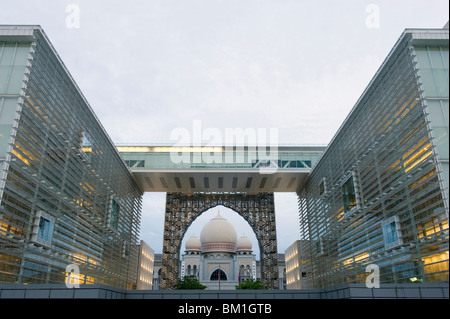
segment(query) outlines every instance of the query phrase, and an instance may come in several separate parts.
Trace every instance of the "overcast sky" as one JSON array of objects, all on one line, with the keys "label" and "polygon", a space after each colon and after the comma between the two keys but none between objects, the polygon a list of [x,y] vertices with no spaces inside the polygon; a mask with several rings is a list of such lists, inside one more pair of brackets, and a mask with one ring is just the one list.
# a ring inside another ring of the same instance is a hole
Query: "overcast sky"
[{"label": "overcast sky", "polygon": [[[386,0],[382,1],[348,0],[245,0],[130,0],[126,1],[104,0],[0,0],[0,24],[37,24],[41,25],[114,143],[171,143],[170,132],[179,127],[192,131],[193,121],[200,120],[203,128],[214,127],[224,132],[225,128],[277,128],[279,144],[327,144],[331,139],[405,28],[441,28],[448,20],[448,0]],[[161,252],[165,194],[154,193],[144,195],[141,236],[156,252]],[[278,248],[281,252],[299,237],[297,202],[294,194],[276,194]],[[243,230],[248,237],[254,236],[237,214],[230,214],[230,218],[237,218],[238,236]]]}]

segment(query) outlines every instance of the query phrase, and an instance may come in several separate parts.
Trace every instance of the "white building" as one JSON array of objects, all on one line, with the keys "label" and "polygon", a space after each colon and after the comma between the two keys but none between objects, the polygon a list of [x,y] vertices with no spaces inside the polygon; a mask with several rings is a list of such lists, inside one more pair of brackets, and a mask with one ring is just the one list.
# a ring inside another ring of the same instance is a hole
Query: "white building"
[{"label": "white building", "polygon": [[208,289],[235,289],[241,280],[257,279],[256,267],[257,268],[255,255],[252,252],[252,244],[249,238],[244,235],[238,239],[236,231],[232,224],[222,217],[219,212],[216,217],[210,220],[203,228],[201,232],[200,239],[193,234],[186,242],[185,247],[185,253],[182,257],[181,266],[181,277],[192,275],[196,276],[202,284],[208,287]]},{"label": "white building", "polygon": [[310,274],[306,272],[304,265],[305,265],[308,259],[310,259],[310,255],[306,249],[302,249],[302,242],[306,241],[298,240],[293,243],[285,250],[286,284],[286,289],[300,289],[311,288],[311,284],[309,278]]},{"label": "white building", "polygon": [[152,290],[154,266],[154,250],[147,244],[142,240],[140,242],[139,249],[138,270],[136,290]]}]

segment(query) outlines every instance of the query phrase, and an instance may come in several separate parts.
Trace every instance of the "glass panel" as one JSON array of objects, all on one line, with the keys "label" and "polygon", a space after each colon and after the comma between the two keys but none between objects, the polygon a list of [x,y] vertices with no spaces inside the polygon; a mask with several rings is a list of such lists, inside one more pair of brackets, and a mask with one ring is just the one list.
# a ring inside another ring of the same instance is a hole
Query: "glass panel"
[{"label": "glass panel", "polygon": [[383,233],[385,244],[390,244],[396,242],[398,239],[395,220],[392,222],[384,226],[383,227]]},{"label": "glass panel", "polygon": [[10,138],[11,130],[11,125],[0,125],[0,158],[4,158],[6,156],[6,152],[8,144]]},{"label": "glass panel", "polygon": [[319,188],[319,195],[322,195],[325,191],[325,182],[324,180],[320,183]]},{"label": "glass panel", "polygon": [[420,71],[421,80],[426,96],[431,97],[429,96],[433,97],[438,96],[437,88],[436,87],[432,69],[425,69],[421,68]]},{"label": "glass panel", "polygon": [[438,155],[439,159],[449,159],[449,143],[448,128],[446,127],[434,127],[433,130],[438,151]]},{"label": "glass panel", "polygon": [[25,66],[13,66],[10,70],[9,78],[9,82],[7,86],[6,87],[6,94],[19,94],[20,90],[21,89],[23,80],[24,80]]},{"label": "glass panel", "polygon": [[12,97],[14,98],[0,98],[0,124],[12,125],[15,115],[17,108],[17,97]]},{"label": "glass panel", "polygon": [[423,47],[417,47],[415,48],[417,59],[418,60],[420,69],[429,69],[431,68],[430,61],[429,61],[427,49]]},{"label": "glass panel", "polygon": [[449,117],[449,104],[448,100],[428,100],[428,111],[430,115],[431,121],[431,125],[433,129],[434,141],[437,145],[438,155],[439,159],[449,159],[449,129],[448,125]]},{"label": "glass panel", "polygon": [[442,58],[441,51],[439,47],[429,47],[428,50],[429,57],[427,57],[428,59],[431,58],[431,62],[432,68],[437,69],[442,69],[446,66],[444,66],[444,62]]},{"label": "glass panel", "polygon": [[120,212],[120,206],[113,198],[111,206],[110,219],[110,226],[114,228],[117,228],[119,214]]},{"label": "glass panel", "polygon": [[4,94],[8,85],[9,79],[9,72],[10,66],[6,66],[0,65],[0,94]]},{"label": "glass panel", "polygon": [[19,93],[24,76],[25,69],[29,48],[29,44],[4,44],[0,44],[0,94],[19,94]]},{"label": "glass panel", "polygon": [[15,47],[15,45],[11,44],[6,44],[2,43],[4,44],[0,44],[0,66],[8,66],[12,64],[14,55]]},{"label": "glass panel", "polygon": [[85,154],[88,159],[90,159],[92,154],[92,144],[88,135],[86,132],[83,132],[82,135],[82,150]]},{"label": "glass panel", "polygon": [[343,184],[342,188],[342,192],[344,204],[344,208],[345,212],[347,212],[354,208],[356,205],[356,197],[354,187],[353,176],[352,176]]},{"label": "glass panel", "polygon": [[18,44],[16,50],[15,58],[14,61],[14,65],[21,65],[25,66],[27,63],[28,56],[30,48],[30,45],[28,44]]},{"label": "glass panel", "polygon": [[448,70],[442,69],[433,69],[434,75],[437,85],[437,89],[440,97],[448,97],[449,95],[449,83]]},{"label": "glass panel", "polygon": [[432,120],[432,126],[444,126],[446,125],[444,117],[443,110],[441,105],[441,101],[437,100],[427,100],[429,113]]},{"label": "glass panel", "polygon": [[37,236],[41,239],[47,242],[51,242],[53,233],[54,223],[47,219],[41,216],[40,218],[38,231]]},{"label": "glass panel", "polygon": [[416,48],[416,54],[419,66],[419,71],[425,92],[425,95],[430,97],[435,96],[439,96],[448,97],[449,93],[448,57],[448,48],[436,47],[427,47],[425,48]]}]

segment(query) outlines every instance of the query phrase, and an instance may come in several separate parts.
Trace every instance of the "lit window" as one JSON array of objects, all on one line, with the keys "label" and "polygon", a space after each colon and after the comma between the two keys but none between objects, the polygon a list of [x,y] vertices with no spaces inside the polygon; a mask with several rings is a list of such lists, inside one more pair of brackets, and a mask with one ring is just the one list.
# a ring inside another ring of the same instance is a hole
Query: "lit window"
[{"label": "lit window", "polygon": [[82,135],[81,140],[81,149],[82,151],[86,156],[89,160],[91,158],[92,150],[92,144],[89,138],[87,133],[83,131],[81,134]]},{"label": "lit window", "polygon": [[352,209],[356,207],[356,195],[354,185],[353,176],[351,176],[342,186],[342,193],[344,204],[344,211],[347,212],[351,211]]}]

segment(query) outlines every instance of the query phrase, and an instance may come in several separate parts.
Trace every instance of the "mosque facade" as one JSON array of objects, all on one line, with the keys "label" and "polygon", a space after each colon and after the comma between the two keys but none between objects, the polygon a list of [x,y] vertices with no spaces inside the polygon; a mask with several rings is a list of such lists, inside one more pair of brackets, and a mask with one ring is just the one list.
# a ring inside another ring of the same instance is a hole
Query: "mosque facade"
[{"label": "mosque facade", "polygon": [[243,280],[257,280],[257,266],[256,257],[252,252],[252,243],[250,239],[244,235],[237,239],[237,233],[233,225],[218,212],[217,216],[211,219],[203,228],[199,238],[193,235],[186,241],[185,248],[185,252],[182,256],[180,271],[181,277],[192,275],[196,276],[201,284],[207,287],[207,289],[233,289]]}]

